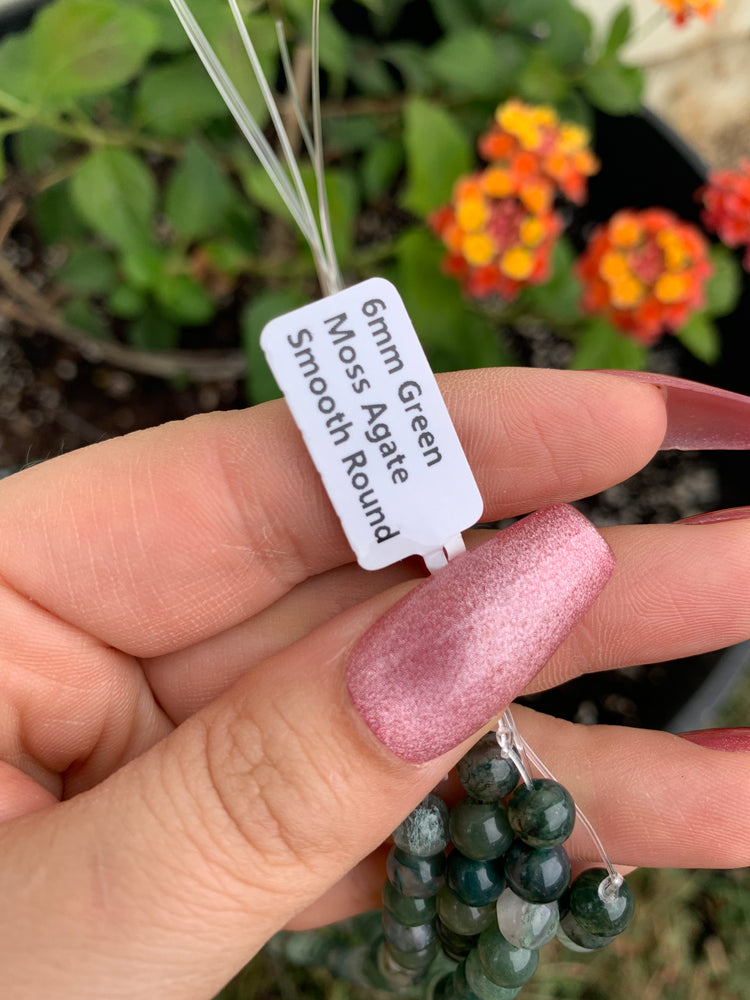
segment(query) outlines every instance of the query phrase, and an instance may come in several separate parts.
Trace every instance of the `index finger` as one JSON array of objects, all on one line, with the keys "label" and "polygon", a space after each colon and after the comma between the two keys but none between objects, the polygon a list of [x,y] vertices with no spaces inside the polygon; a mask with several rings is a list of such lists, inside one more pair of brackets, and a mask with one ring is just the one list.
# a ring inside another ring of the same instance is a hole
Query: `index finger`
[{"label": "index finger", "polygon": [[[6,583],[67,621],[136,656],[152,656],[180,649],[220,632],[266,607],[307,577],[350,561],[353,557],[336,516],[284,403],[278,402],[238,412],[200,416],[83,449],[11,477],[0,486],[0,574]],[[484,519],[496,519],[594,493],[632,474],[650,458],[664,437],[665,415],[663,399],[657,388],[602,374],[521,369],[495,369],[441,376],[441,387],[485,501]]]}]

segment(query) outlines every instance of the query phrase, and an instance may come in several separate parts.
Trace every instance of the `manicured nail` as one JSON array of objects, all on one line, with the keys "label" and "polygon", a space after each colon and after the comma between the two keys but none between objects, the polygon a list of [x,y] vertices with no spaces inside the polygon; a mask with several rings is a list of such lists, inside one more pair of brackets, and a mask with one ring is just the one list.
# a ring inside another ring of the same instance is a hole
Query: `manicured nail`
[{"label": "manicured nail", "polygon": [[750,727],[735,727],[733,728],[717,728],[683,733],[679,734],[682,738],[707,748],[735,752],[743,752],[750,753]]},{"label": "manicured nail", "polygon": [[599,370],[605,374],[610,374],[658,385],[665,394],[668,420],[666,434],[661,446],[662,450],[724,449],[737,450],[750,448],[750,397],[677,377],[648,372],[615,370]]},{"label": "manicured nail", "polygon": [[377,738],[403,760],[423,764],[459,745],[505,708],[537,674],[600,593],[615,567],[612,552],[591,523],[571,506],[553,505],[512,525],[472,551],[454,559],[387,612],[359,641],[350,660],[347,681],[352,701]]},{"label": "manicured nail", "polygon": [[741,507],[729,508],[699,514],[673,522],[677,524],[710,524],[737,520],[750,519],[750,506],[745,506]]}]

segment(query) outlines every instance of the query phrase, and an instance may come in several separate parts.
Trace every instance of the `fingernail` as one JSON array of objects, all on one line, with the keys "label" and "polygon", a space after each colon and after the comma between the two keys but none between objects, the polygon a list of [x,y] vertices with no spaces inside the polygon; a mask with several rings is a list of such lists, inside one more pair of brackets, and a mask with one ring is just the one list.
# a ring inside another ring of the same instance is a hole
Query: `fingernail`
[{"label": "fingernail", "polygon": [[659,386],[665,392],[668,422],[665,437],[660,447],[664,450],[723,449],[738,450],[750,448],[750,397],[677,377],[648,372],[615,370],[598,370],[602,373],[615,375]]},{"label": "fingernail", "polygon": [[537,674],[600,593],[615,567],[612,552],[591,523],[571,506],[553,505],[510,526],[476,549],[458,557],[410,593],[366,632],[353,651],[348,670],[348,689],[354,705],[378,739],[403,760],[423,764],[462,743],[508,705]]},{"label": "fingernail", "polygon": [[718,728],[688,732],[679,734],[682,738],[707,748],[735,752],[745,752],[750,753],[750,727],[734,727],[732,728]]},{"label": "fingernail", "polygon": [[710,512],[703,513],[679,520],[672,523],[681,524],[707,524],[746,519],[750,519],[750,506],[745,506],[718,510]]}]

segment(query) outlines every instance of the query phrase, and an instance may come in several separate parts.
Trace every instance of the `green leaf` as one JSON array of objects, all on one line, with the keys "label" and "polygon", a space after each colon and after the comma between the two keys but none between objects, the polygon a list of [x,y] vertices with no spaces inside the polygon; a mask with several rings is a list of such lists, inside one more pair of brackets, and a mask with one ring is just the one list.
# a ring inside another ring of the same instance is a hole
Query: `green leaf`
[{"label": "green leaf", "polygon": [[139,81],[135,99],[135,121],[145,129],[170,137],[188,137],[211,119],[224,116],[227,112],[223,101],[215,86],[195,55],[191,54],[165,64],[148,68]]},{"label": "green leaf", "polygon": [[545,22],[550,10],[551,0],[507,0],[502,9],[503,17],[508,25],[515,28],[532,29]]},{"label": "green leaf", "polygon": [[129,285],[121,285],[111,293],[107,300],[107,308],[114,316],[124,319],[135,319],[141,315],[146,308],[147,300],[142,292]]},{"label": "green leaf", "polygon": [[684,347],[697,358],[707,364],[715,364],[721,356],[721,339],[719,331],[713,322],[703,313],[696,313],[688,321],[676,334],[677,337]]},{"label": "green leaf", "polygon": [[381,98],[392,96],[397,90],[396,82],[389,71],[379,51],[370,46],[359,45],[349,69],[350,74],[357,91],[363,95]]},{"label": "green leaf", "polygon": [[116,282],[116,272],[114,260],[100,248],[92,246],[84,246],[73,251],[58,271],[56,276],[59,283],[77,292],[94,295],[105,294],[113,288]]},{"label": "green leaf", "polygon": [[521,94],[526,100],[536,103],[556,103],[564,99],[569,90],[569,83],[566,77],[552,60],[544,48],[539,47],[532,50],[530,56],[518,82],[518,87]]},{"label": "green leaf", "polygon": [[473,162],[472,146],[456,119],[443,109],[420,98],[413,98],[406,104],[404,140],[406,152],[408,178],[407,187],[401,199],[403,206],[417,215],[425,215],[450,200],[454,184],[458,177],[470,170]]},{"label": "green leaf", "polygon": [[433,48],[429,56],[430,65],[436,77],[452,92],[461,96],[484,97],[498,100],[513,87],[524,67],[528,57],[528,46],[519,39],[509,34],[503,34],[493,38],[485,29],[473,28],[450,34]]},{"label": "green leaf", "polygon": [[34,20],[30,35],[31,92],[36,99],[56,101],[89,93],[100,93],[126,82],[138,73],[158,42],[158,26],[152,17],[144,11],[121,3],[117,0],[57,0],[42,9]]},{"label": "green leaf", "polygon": [[642,370],[646,365],[648,354],[648,348],[617,331],[612,325],[602,318],[591,318],[582,325],[580,332],[576,339],[576,346],[570,369],[597,369],[608,368],[634,370]]},{"label": "green leaf", "polygon": [[435,16],[446,33],[455,32],[472,25],[474,21],[468,6],[465,2],[457,3],[453,0],[433,0],[432,7]]},{"label": "green leaf", "polygon": [[544,43],[544,48],[555,65],[562,69],[579,66],[583,62],[592,37],[592,28],[590,20],[584,12],[574,7],[566,0],[555,0],[546,19],[548,35]]},{"label": "green leaf", "polygon": [[160,51],[174,53],[192,51],[191,43],[170,3],[163,0],[120,0],[120,2],[145,10],[154,20],[158,27],[158,40],[155,47]]},{"label": "green leaf", "polygon": [[424,92],[434,84],[434,75],[428,53],[420,46],[408,41],[395,41],[381,46],[381,56],[394,67],[403,78],[405,89],[415,94]]},{"label": "green leaf", "polygon": [[124,252],[121,262],[124,274],[128,282],[137,290],[146,291],[154,288],[159,282],[167,267],[167,254],[156,245],[152,244]]},{"label": "green leaf", "polygon": [[166,314],[167,318],[183,325],[204,325],[212,319],[216,311],[215,303],[205,288],[187,274],[175,274],[165,273],[153,288],[155,298]]},{"label": "green leaf", "polygon": [[396,178],[404,163],[404,156],[402,143],[395,139],[381,139],[373,144],[367,151],[360,166],[360,172],[365,198],[368,203],[374,202],[390,192],[395,182]]},{"label": "green leaf", "polygon": [[612,56],[604,55],[588,69],[581,81],[581,85],[586,95],[594,106],[608,113],[615,115],[634,113],[640,109],[643,86],[643,79],[641,71],[634,67],[625,66]]},{"label": "green leaf", "polygon": [[12,147],[15,164],[26,174],[32,176],[47,173],[60,164],[59,152],[65,140],[57,132],[38,126],[30,126],[13,136]]},{"label": "green leaf", "polygon": [[615,55],[619,50],[627,41],[631,32],[632,22],[632,16],[631,9],[629,4],[625,4],[616,13],[611,21],[604,48],[605,55]]},{"label": "green leaf", "polygon": [[33,198],[31,214],[36,232],[42,242],[48,245],[75,240],[89,235],[73,205],[70,190],[70,183],[67,179],[44,190]]},{"label": "green leaf", "polygon": [[581,286],[573,270],[574,251],[564,236],[558,241],[553,250],[552,261],[553,272],[551,277],[545,284],[528,286],[522,290],[520,300],[524,306],[537,316],[553,325],[557,323],[565,325],[577,322],[581,317],[580,306]]},{"label": "green leaf", "polygon": [[138,319],[129,325],[127,332],[128,341],[132,346],[144,350],[153,351],[174,349],[179,344],[179,328],[151,305]]},{"label": "green leaf", "polygon": [[30,55],[31,48],[29,34],[11,34],[0,42],[0,92],[7,94],[19,100],[27,100],[31,86]]},{"label": "green leaf", "polygon": [[66,323],[75,328],[88,334],[97,339],[111,339],[111,332],[107,323],[99,310],[87,298],[75,297],[66,301],[61,308],[61,314]]},{"label": "green leaf", "polygon": [[260,334],[265,325],[271,320],[304,305],[305,301],[302,296],[292,290],[272,290],[259,293],[247,304],[241,316],[240,325],[243,348],[247,361],[246,390],[248,397],[254,404],[281,397],[281,393],[267,363],[259,342]]},{"label": "green leaf", "polygon": [[151,244],[151,224],[156,205],[157,189],[153,174],[138,156],[126,149],[102,148],[90,153],[84,160],[72,178],[71,192],[76,209],[83,220],[96,232],[123,251],[142,249]]},{"label": "green leaf", "polygon": [[710,256],[713,272],[706,285],[706,312],[711,316],[723,316],[732,312],[736,306],[742,290],[742,276],[740,267],[733,253],[725,247],[718,245],[713,245],[710,250]]},{"label": "green leaf", "polygon": [[226,175],[201,143],[194,139],[189,142],[166,187],[165,202],[166,215],[179,235],[191,241],[212,235],[221,229],[225,218],[234,197],[234,190]]}]

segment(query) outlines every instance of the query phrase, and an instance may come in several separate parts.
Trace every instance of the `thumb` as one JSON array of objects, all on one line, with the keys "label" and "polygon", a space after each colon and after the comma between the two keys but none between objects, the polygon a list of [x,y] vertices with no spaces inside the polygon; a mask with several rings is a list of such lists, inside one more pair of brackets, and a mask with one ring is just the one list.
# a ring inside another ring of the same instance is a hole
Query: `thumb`
[{"label": "thumb", "polygon": [[570,507],[556,506],[526,518],[418,585],[406,584],[341,615],[250,672],[224,696],[177,728],[170,736],[89,792],[0,827],[0,876],[3,886],[0,945],[6,1000],[43,996],[48,998],[202,1000],[212,997],[273,933],[317,899],[371,852],[460,757],[465,741],[511,701],[543,665],[606,583],[613,566],[612,553],[592,526]]}]

